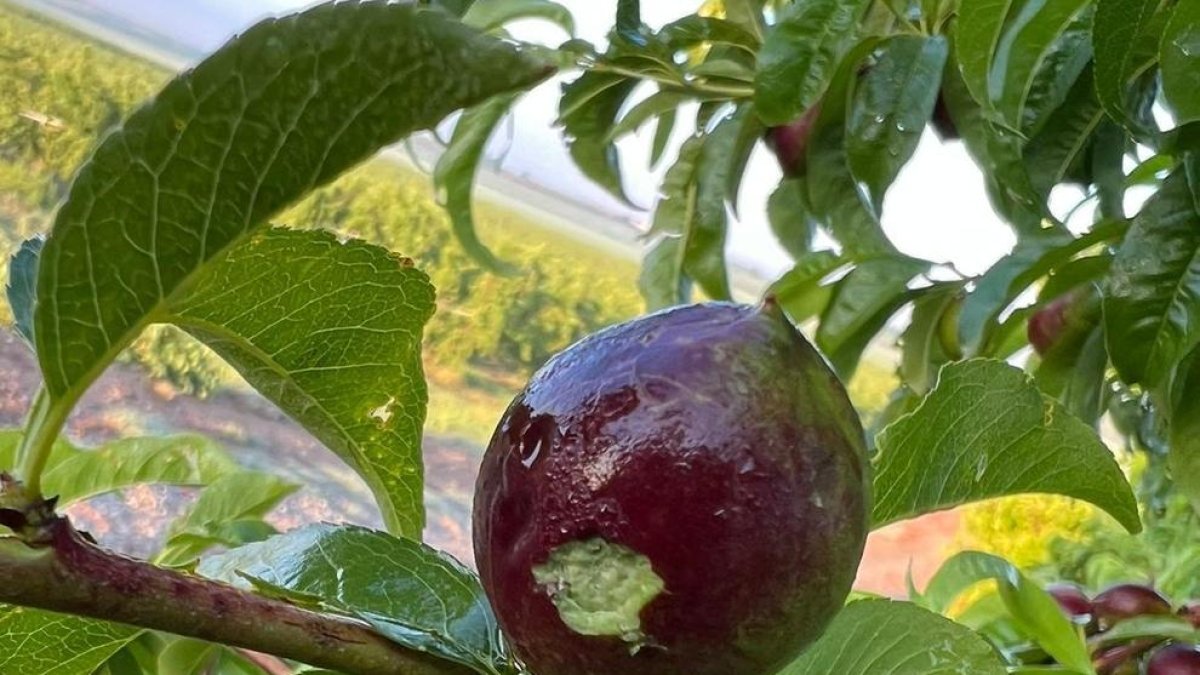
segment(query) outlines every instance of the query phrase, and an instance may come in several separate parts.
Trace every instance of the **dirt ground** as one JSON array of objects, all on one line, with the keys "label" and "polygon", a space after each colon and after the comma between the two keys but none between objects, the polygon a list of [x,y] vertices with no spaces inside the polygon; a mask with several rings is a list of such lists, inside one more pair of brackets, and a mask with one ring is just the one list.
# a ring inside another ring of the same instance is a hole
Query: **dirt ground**
[{"label": "dirt ground", "polygon": [[[217,439],[246,467],[275,473],[304,485],[268,519],[282,530],[317,521],[349,522],[378,527],[381,523],[365,485],[345,464],[267,401],[249,391],[225,390],[203,400],[174,393],[166,383],[150,381],[136,366],[116,364],[91,388],[68,423],[67,434],[75,441],[89,446],[122,436],[198,432]],[[469,522],[471,495],[481,449],[471,442],[451,437],[425,436],[427,520],[426,541],[468,563],[472,560]],[[183,510],[193,490],[161,487],[140,487],[72,506],[69,515],[104,544],[134,556],[146,556],[158,547],[168,522]],[[958,527],[958,514],[947,512],[892,526],[871,535],[857,585],[862,590],[896,596],[905,594],[905,575],[910,565],[920,586],[944,557]],[[20,425],[39,380],[33,356],[22,342],[5,332],[0,333],[0,427]]]}]

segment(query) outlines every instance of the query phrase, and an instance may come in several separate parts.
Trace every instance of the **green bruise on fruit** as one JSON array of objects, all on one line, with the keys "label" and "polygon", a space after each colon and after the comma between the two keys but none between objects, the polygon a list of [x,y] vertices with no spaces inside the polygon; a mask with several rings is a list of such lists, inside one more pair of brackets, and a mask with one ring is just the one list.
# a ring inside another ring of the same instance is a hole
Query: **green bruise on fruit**
[{"label": "green bruise on fruit", "polygon": [[545,588],[564,623],[572,630],[582,635],[619,637],[630,644],[634,651],[649,641],[641,630],[640,611],[664,590],[664,582],[654,571],[648,558],[626,547],[597,538],[563,544],[554,549],[545,563],[532,568],[535,581]]}]

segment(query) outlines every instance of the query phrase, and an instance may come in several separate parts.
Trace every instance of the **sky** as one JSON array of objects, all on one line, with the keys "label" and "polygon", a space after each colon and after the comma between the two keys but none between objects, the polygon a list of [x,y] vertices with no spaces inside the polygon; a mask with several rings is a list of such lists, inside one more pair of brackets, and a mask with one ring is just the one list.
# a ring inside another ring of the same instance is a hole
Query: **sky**
[{"label": "sky", "polygon": [[[990,209],[980,173],[959,142],[943,143],[927,129],[915,155],[890,190],[884,205],[883,228],[902,252],[939,263],[951,263],[963,273],[979,274],[1013,247],[1015,237]],[[626,189],[634,202],[646,210],[629,210],[581,175],[567,155],[560,130],[553,126],[561,78],[545,83],[521,99],[514,113],[511,142],[502,133],[493,139],[491,153],[508,172],[524,175],[552,189],[643,223],[648,222],[662,175],[674,154],[669,150],[661,167],[651,173],[646,167],[653,124],[620,142]],[[740,197],[740,222],[731,222],[728,252],[737,263],[772,278],[788,268],[788,258],[771,234],[766,219],[766,199],[781,177],[773,157],[761,146],[750,161]],[[313,4],[307,0],[177,0],[173,7],[190,21],[219,15],[226,24],[241,22],[245,28],[259,15],[283,12]],[[616,0],[559,0],[574,12],[578,37],[601,45],[614,17]],[[643,3],[643,20],[654,27],[694,10],[700,0],[659,0]],[[517,38],[555,46],[567,37],[561,29],[541,21],[525,21],[511,27]],[[107,8],[134,11],[147,0],[105,0]],[[210,31],[196,37],[209,49],[218,46],[223,37]],[[673,142],[677,146],[690,131],[679,124]],[[646,86],[640,95],[647,95],[654,90]]]}]

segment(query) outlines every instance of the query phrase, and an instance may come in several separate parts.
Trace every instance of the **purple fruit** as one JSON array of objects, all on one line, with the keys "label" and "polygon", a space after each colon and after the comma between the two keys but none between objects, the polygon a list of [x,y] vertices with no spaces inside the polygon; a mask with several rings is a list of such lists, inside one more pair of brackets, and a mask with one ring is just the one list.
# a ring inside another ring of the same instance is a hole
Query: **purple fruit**
[{"label": "purple fruit", "polygon": [[860,560],[868,525],[869,478],[862,429],[843,388],[815,349],[799,334],[772,302],[758,308],[720,303],[680,307],[625,323],[582,340],[547,363],[510,405],[485,454],[474,497],[474,548],[483,584],[516,654],[537,675],[765,675],[774,673],[818,637],[844,603]]},{"label": "purple fruit", "polygon": [[1146,675],[1200,675],[1200,653],[1195,645],[1175,643],[1156,651],[1147,662]]},{"label": "purple fruit", "polygon": [[1091,616],[1093,612],[1092,603],[1085,593],[1076,586],[1069,584],[1053,584],[1046,588],[1047,593],[1051,595],[1066,615],[1074,620],[1080,620],[1085,623]]},{"label": "purple fruit", "polygon": [[817,102],[808,109],[797,119],[785,125],[768,129],[766,141],[773,151],[785,175],[789,177],[803,176],[806,170],[806,156],[813,125],[820,113],[821,103]]},{"label": "purple fruit", "polygon": [[1105,628],[1125,619],[1146,615],[1171,614],[1171,606],[1168,600],[1151,587],[1138,584],[1121,584],[1110,588],[1097,595],[1092,602],[1095,614]]}]

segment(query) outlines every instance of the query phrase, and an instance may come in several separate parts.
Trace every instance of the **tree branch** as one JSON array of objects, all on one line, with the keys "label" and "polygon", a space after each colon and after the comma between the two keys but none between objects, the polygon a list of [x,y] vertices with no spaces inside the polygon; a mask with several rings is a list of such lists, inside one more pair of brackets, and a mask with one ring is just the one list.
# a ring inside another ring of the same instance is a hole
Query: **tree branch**
[{"label": "tree branch", "polygon": [[0,538],[0,602],[102,619],[240,647],[354,675],[472,675],[470,669],[398,645],[352,619],[305,610],[283,601],[260,596],[234,587],[114,554],[95,545],[65,518],[52,513],[53,503],[43,503],[40,516],[28,510],[0,509],[0,520],[21,536]]}]

